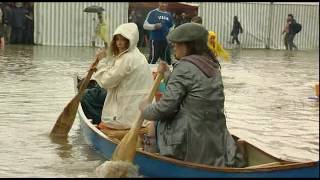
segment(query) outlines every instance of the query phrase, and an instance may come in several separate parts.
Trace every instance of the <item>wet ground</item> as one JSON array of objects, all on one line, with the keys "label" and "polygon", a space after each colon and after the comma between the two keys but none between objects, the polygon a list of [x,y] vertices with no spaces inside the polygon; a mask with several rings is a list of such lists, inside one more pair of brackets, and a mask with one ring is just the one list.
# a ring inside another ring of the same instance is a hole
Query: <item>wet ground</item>
[{"label": "wet ground", "polygon": [[[93,60],[95,49],[86,47],[20,46],[8,45],[5,50],[0,50],[0,171],[0,177],[95,177],[94,169],[106,160],[91,147],[87,145],[81,135],[78,118],[76,119],[66,141],[52,140],[48,136],[58,116],[74,95],[73,82],[72,77],[74,73],[84,74]],[[272,154],[283,159],[304,161],[319,160],[319,102],[307,98],[315,95],[313,87],[319,80],[319,50],[313,50],[292,52],[272,50],[255,50],[235,49],[228,51],[232,57],[231,61],[221,63],[226,99],[225,105],[228,126],[231,132]]]}]

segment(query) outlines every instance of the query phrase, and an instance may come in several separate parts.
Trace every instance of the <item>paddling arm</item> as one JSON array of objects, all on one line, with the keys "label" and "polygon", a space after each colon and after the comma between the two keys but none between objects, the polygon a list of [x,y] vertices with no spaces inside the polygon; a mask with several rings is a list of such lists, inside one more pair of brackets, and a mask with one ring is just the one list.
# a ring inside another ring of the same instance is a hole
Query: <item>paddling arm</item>
[{"label": "paddling arm", "polygon": [[115,62],[114,66],[106,68],[107,67],[100,68],[97,70],[93,77],[93,79],[97,81],[98,84],[102,87],[106,89],[111,88],[113,88],[119,85],[122,79],[126,76],[131,73],[131,69],[126,61],[121,61],[121,60]]},{"label": "paddling arm", "polygon": [[145,108],[141,107],[140,109],[142,112],[144,118],[148,120],[167,120],[172,119],[179,110],[180,109],[180,105],[185,96],[187,92],[189,87],[191,87],[192,77],[191,73],[187,71],[189,69],[185,67],[186,63],[179,63],[179,65],[176,65],[175,69],[171,74],[168,80],[167,87],[167,89],[162,97],[159,101],[159,102],[148,105]]}]

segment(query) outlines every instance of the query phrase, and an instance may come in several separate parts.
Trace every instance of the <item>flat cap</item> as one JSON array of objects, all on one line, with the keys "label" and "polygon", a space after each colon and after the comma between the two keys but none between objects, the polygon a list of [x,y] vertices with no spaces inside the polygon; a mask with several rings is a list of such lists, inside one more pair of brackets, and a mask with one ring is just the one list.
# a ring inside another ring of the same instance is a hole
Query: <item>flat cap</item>
[{"label": "flat cap", "polygon": [[208,33],[208,32],[202,25],[195,23],[186,23],[179,26],[170,32],[167,37],[169,41],[174,42],[187,42],[191,41],[202,40],[205,42],[207,41]]}]

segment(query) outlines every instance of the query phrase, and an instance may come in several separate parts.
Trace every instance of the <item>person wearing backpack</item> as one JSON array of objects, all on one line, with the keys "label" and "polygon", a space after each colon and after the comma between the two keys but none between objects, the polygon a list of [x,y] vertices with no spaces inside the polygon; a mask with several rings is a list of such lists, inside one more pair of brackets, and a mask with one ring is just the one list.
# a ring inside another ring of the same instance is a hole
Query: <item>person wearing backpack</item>
[{"label": "person wearing backpack", "polygon": [[294,19],[292,14],[288,14],[287,23],[287,24],[284,30],[283,29],[283,33],[286,33],[284,39],[284,43],[287,51],[288,49],[293,51],[293,48],[298,49],[296,45],[295,45],[293,41],[294,41],[295,36],[301,29],[301,25],[298,23],[297,23],[295,19]]}]

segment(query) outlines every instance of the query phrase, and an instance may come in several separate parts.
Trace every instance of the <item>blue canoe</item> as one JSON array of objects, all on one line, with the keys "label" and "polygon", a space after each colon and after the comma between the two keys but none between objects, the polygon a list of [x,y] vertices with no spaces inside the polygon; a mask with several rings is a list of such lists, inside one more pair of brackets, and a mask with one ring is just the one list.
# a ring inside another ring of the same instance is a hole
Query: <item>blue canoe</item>
[{"label": "blue canoe", "polygon": [[[295,162],[282,160],[271,155],[254,146],[246,141],[239,139],[235,136],[234,137],[241,146],[244,152],[249,165],[244,168],[224,168],[188,162],[183,161],[159,155],[158,153],[151,153],[138,149],[135,158],[134,163],[139,166],[140,174],[147,177],[221,177],[225,178],[230,177],[306,177],[319,177],[319,161],[305,162]],[[102,154],[105,158],[110,159],[119,141],[109,138],[87,119],[80,104],[78,108],[78,113],[80,121],[80,127],[81,133],[84,137],[86,142]],[[75,79],[75,86],[77,81]]]}]

